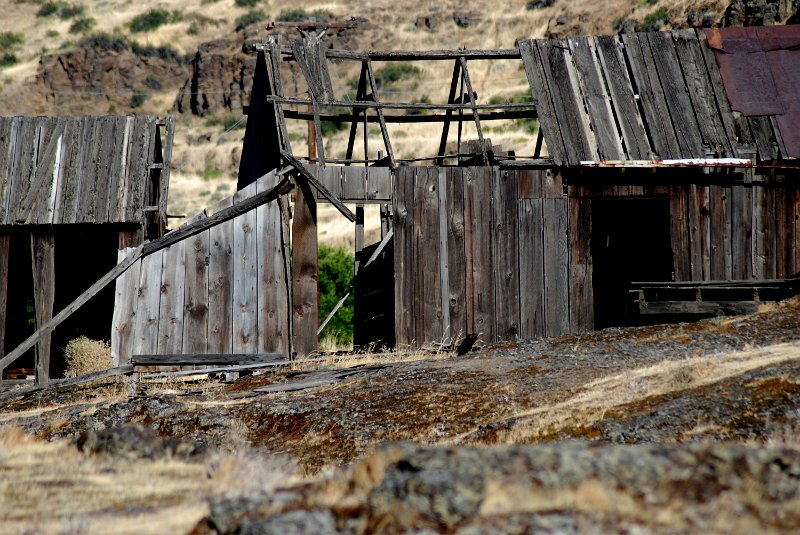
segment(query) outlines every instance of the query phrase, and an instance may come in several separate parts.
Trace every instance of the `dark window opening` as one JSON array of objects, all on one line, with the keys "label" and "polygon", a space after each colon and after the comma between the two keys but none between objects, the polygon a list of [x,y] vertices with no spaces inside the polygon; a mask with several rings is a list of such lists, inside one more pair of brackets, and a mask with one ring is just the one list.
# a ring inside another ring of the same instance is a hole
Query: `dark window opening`
[{"label": "dark window opening", "polygon": [[592,209],[592,242],[594,305],[595,328],[600,329],[608,327],[636,325],[640,324],[638,306],[629,292],[631,282],[654,281],[668,281],[672,280],[673,264],[670,237],[669,202],[667,198],[645,199],[594,199]]}]

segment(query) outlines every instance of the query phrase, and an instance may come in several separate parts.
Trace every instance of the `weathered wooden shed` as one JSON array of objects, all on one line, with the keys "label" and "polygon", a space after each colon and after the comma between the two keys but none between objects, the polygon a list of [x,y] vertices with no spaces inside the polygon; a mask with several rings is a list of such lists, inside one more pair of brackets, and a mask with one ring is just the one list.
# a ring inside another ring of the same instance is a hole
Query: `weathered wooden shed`
[{"label": "weathered wooden shed", "polygon": [[[800,68],[800,33],[792,26],[702,31],[691,30],[519,42],[514,50],[487,50],[362,52],[327,49],[318,39],[259,45],[237,195],[165,236],[134,249],[97,284],[117,283],[112,345],[119,363],[154,364],[238,363],[306,355],[316,350],[320,323],[317,294],[317,202],[330,202],[353,224],[356,238],[356,342],[405,346],[479,338],[487,342],[557,335],[640,321],[650,313],[712,313],[752,309],[760,300],[774,300],[797,288],[786,279],[800,270],[800,110],[796,90]],[[447,102],[387,102],[381,99],[372,62],[431,61],[453,66]],[[468,73],[475,61],[516,61],[529,82],[530,100],[480,103]],[[443,130],[437,152],[400,159],[393,149],[389,124],[410,122],[440,124]],[[482,127],[486,122],[522,118],[539,121],[533,154],[493,146]],[[353,61],[362,66],[356,94],[351,100],[336,96],[330,66]],[[350,123],[349,143],[344,158],[325,154],[323,122]],[[381,242],[363,244],[363,207],[370,203],[381,205]],[[309,151],[293,147],[286,125],[291,120],[309,123]],[[304,83],[283,83],[287,63],[294,65]],[[460,125],[473,124],[477,139],[465,139]],[[354,157],[359,130],[363,133],[363,158]],[[370,140],[370,123],[379,126],[380,140]],[[453,128],[458,130],[456,143],[447,143]]]},{"label": "weathered wooden shed", "polygon": [[[61,310],[118,263],[119,250],[163,235],[166,223],[166,207],[174,117],[136,116],[21,117],[0,117],[0,379],[5,368],[35,369],[38,382],[47,382],[51,374],[51,352],[60,356],[67,341],[81,334],[100,339],[109,339],[114,298],[112,289],[100,294],[79,313],[72,316],[54,333],[39,337],[33,356],[30,352],[4,358],[5,350],[15,348],[35,330],[50,321],[55,310]],[[63,363],[59,357],[52,360],[54,374],[63,370]]]}]

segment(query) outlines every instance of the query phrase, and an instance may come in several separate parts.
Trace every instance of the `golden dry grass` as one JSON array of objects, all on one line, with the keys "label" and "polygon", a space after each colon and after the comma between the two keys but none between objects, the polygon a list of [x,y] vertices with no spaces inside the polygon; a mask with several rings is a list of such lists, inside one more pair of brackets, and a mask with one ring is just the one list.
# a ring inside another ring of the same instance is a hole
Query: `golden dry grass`
[{"label": "golden dry grass", "polygon": [[[630,370],[599,378],[583,386],[565,400],[518,411],[505,419],[515,421],[513,428],[498,435],[498,442],[511,444],[528,442],[557,432],[561,429],[585,426],[602,419],[607,412],[625,404],[695,387],[708,385],[739,375],[748,371],[793,361],[800,360],[800,344],[795,342],[775,345],[758,349],[677,360],[667,360],[654,365]],[[469,440],[471,431],[446,441],[451,444]]]}]

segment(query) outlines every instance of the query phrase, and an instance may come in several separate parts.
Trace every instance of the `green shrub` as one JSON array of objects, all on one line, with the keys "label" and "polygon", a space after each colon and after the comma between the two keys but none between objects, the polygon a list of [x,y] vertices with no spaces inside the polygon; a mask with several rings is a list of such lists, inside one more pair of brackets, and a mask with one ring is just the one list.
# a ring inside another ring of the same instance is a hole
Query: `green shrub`
[{"label": "green shrub", "polygon": [[268,15],[261,10],[253,10],[239,17],[235,20],[236,26],[235,25],[236,32],[250,25],[267,19]]},{"label": "green shrub", "polygon": [[62,19],[69,19],[79,17],[85,14],[86,10],[85,6],[81,5],[74,5],[63,2],[51,2],[53,1],[42,4],[42,5],[36,14],[36,16],[41,18],[57,16]]},{"label": "green shrub", "polygon": [[643,20],[640,30],[643,31],[658,31],[665,25],[668,23],[670,17],[670,13],[667,9],[662,7],[647,15]]},{"label": "green shrub", "polygon": [[12,53],[4,53],[0,58],[0,67],[6,67],[11,66],[18,63],[18,59],[16,55]]},{"label": "green shrub", "polygon": [[235,0],[235,5],[239,7],[246,7],[250,8],[254,7],[258,4],[259,0]]},{"label": "green shrub", "polygon": [[[211,167],[204,169],[203,174],[203,179],[207,181],[215,179],[222,177],[224,173],[220,170],[216,168]],[[210,190],[208,193],[210,194]]]},{"label": "green shrub", "polygon": [[141,106],[149,97],[148,93],[140,92],[133,92],[135,93],[131,96],[130,105],[133,109]]},{"label": "green shrub", "polygon": [[69,33],[83,33],[87,32],[93,28],[96,24],[96,19],[89,17],[80,17],[82,18],[75,19],[69,28]]},{"label": "green shrub", "polygon": [[159,8],[154,8],[134,17],[128,24],[130,31],[136,33],[153,31],[163,25],[174,22],[180,21],[182,17],[179,11],[170,11]]},{"label": "green shrub", "polygon": [[[353,276],[353,255],[345,249],[321,245],[319,249],[319,308],[320,322],[324,320],[333,309],[338,302],[351,288]],[[353,296],[351,295],[334,316],[326,327],[325,332],[335,332],[338,340],[341,344],[351,343],[353,335]]]},{"label": "green shrub", "polygon": [[167,46],[162,46],[142,45],[135,41],[131,41],[130,46],[134,54],[141,57],[156,57],[164,60],[179,61],[181,58],[179,53],[171,47]]},{"label": "green shrub", "polygon": [[124,38],[114,37],[104,33],[99,33],[80,40],[77,44],[80,47],[90,47],[97,50],[104,51],[113,51],[120,52],[128,49],[131,47]]},{"label": "green shrub", "polygon": [[159,78],[152,75],[148,75],[144,82],[147,87],[154,90],[158,90],[162,89],[162,84]]},{"label": "green shrub", "polygon": [[[411,103],[422,103],[431,104],[431,99],[427,95],[423,95],[418,98],[412,99]],[[406,110],[406,115],[422,115],[426,114],[429,110],[421,109],[410,109]]]},{"label": "green shrub", "polygon": [[421,70],[412,64],[407,62],[393,62],[379,69],[375,73],[375,81],[378,88],[388,87],[405,78],[418,78],[421,74]]},{"label": "green shrub", "polygon": [[292,8],[294,9],[285,10],[281,12],[278,16],[277,20],[283,22],[299,22],[308,20],[308,15],[304,9],[300,8]]},{"label": "green shrub", "polygon": [[21,34],[13,32],[0,32],[0,50],[4,50],[12,48],[23,43],[24,43],[24,36]]}]

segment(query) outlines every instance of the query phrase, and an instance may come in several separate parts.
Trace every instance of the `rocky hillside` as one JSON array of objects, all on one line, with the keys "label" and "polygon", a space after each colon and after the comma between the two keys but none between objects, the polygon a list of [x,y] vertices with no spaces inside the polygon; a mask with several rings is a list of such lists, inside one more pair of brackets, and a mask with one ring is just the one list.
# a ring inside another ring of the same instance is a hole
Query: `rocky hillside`
[{"label": "rocky hillside", "polygon": [[691,324],[610,330],[584,335],[484,347],[460,357],[443,351],[342,356],[300,363],[226,383],[217,378],[144,378],[140,383],[108,382],[38,392],[0,393],[0,513],[10,531],[130,532],[203,533],[529,533],[797,533],[800,520],[800,298],[747,317],[722,318]]}]

